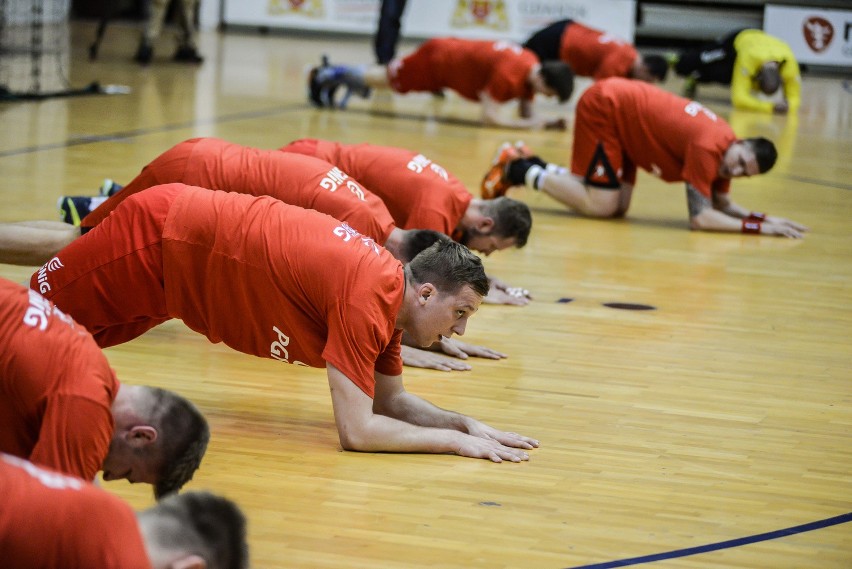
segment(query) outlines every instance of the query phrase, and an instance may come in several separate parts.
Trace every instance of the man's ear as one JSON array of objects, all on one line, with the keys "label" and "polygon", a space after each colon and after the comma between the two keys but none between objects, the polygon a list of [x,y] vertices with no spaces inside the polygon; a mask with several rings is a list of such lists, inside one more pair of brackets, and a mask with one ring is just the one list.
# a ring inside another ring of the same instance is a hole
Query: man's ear
[{"label": "man's ear", "polygon": [[172,562],[169,566],[169,569],[207,569],[207,564],[204,559],[197,555],[188,555]]},{"label": "man's ear", "polygon": [[158,437],[158,431],[154,427],[147,425],[138,425],[129,429],[126,434],[125,437],[131,446],[142,447],[155,442]]},{"label": "man's ear", "polygon": [[434,295],[436,291],[435,287],[430,283],[423,283],[418,288],[418,300],[421,306],[426,304]]},{"label": "man's ear", "polygon": [[488,216],[484,216],[479,219],[476,225],[476,229],[483,235],[489,235],[493,229],[495,222],[493,218]]}]

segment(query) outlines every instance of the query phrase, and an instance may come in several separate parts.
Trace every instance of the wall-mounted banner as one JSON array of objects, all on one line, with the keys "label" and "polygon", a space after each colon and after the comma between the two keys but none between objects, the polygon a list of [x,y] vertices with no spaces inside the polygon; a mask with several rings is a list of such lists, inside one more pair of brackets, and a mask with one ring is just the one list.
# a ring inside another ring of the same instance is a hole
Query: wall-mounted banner
[{"label": "wall-mounted banner", "polygon": [[[482,39],[504,39],[522,42],[533,32],[556,20],[573,19],[602,30],[627,41],[633,42],[635,23],[635,0],[409,0],[402,24],[403,37],[421,39],[446,36]],[[225,0],[223,15],[225,24],[271,27],[320,31],[373,34],[378,20],[380,0]]]},{"label": "wall-mounted banner", "polygon": [[846,67],[852,70],[852,11],[767,5],[765,10],[764,31],[783,40],[788,43],[800,63]]}]

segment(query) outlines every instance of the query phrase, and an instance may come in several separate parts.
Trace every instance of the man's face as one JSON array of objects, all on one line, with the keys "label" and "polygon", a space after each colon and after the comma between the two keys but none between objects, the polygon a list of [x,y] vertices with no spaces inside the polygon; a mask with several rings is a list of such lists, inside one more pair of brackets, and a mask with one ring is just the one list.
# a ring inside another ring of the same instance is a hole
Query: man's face
[{"label": "man's face", "polygon": [[103,479],[108,481],[126,479],[132,483],[144,483],[155,484],[158,479],[158,464],[151,460],[149,452],[145,452],[138,442],[128,442],[129,433],[125,433],[125,437],[116,433],[111,441],[109,451],[103,463]]},{"label": "man's face", "polygon": [[477,311],[482,301],[482,297],[477,294],[470,286],[465,285],[454,294],[439,291],[432,285],[428,283],[417,287],[417,304],[412,327],[406,330],[418,345],[426,347],[441,340],[441,337],[450,337],[454,334],[463,335],[469,318]]},{"label": "man's face", "polygon": [[724,155],[718,170],[718,175],[723,178],[727,178],[746,177],[756,175],[760,173],[759,168],[755,154],[751,148],[741,140],[732,144],[727,150]]},{"label": "man's face", "polygon": [[509,248],[515,247],[517,242],[515,237],[499,237],[489,233],[481,232],[475,228],[467,231],[463,240],[463,244],[473,251],[489,256],[492,252]]}]

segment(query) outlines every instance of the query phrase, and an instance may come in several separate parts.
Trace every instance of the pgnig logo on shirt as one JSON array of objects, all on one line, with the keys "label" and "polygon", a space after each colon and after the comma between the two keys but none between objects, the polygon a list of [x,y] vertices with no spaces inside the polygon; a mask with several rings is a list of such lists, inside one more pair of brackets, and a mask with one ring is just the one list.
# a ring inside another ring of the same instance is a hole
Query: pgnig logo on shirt
[{"label": "pgnig logo on shirt", "polygon": [[270,350],[270,358],[286,363],[292,363],[293,365],[306,366],[308,365],[300,361],[289,362],[290,356],[287,347],[290,343],[290,337],[283,333],[277,326],[273,326],[273,331],[276,335],[276,340],[271,343]]},{"label": "pgnig logo on shirt", "polygon": [[43,294],[51,290],[50,284],[48,282],[48,273],[60,269],[64,266],[58,257],[54,257],[40,268],[37,274],[37,280],[39,291]]}]

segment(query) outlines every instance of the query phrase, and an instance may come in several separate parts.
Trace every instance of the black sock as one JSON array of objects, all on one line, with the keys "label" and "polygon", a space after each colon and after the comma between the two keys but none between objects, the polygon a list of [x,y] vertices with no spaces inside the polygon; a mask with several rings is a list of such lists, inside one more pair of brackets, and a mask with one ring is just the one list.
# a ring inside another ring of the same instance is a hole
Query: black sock
[{"label": "black sock", "polygon": [[508,167],[507,172],[507,179],[514,185],[523,185],[525,182],[525,178],[528,170],[532,167],[537,165],[534,161],[528,158],[521,158],[511,162]]}]

